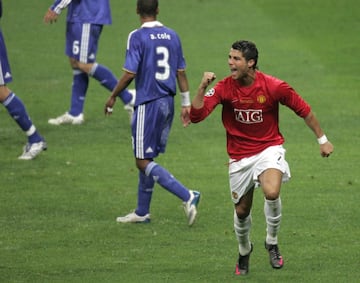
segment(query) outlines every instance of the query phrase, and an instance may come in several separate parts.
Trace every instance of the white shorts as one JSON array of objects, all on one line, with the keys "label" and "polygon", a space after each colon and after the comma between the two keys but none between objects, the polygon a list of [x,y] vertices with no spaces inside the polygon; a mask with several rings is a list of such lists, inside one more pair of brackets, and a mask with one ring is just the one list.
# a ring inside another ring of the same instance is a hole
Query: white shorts
[{"label": "white shorts", "polygon": [[282,182],[286,182],[291,178],[289,166],[285,159],[285,150],[282,145],[278,145],[269,147],[260,153],[253,156],[236,161],[231,158],[229,162],[229,179],[231,196],[234,203],[238,203],[241,197],[249,191],[253,187],[257,187],[260,185],[258,177],[265,169],[274,168],[279,170],[283,173]]}]

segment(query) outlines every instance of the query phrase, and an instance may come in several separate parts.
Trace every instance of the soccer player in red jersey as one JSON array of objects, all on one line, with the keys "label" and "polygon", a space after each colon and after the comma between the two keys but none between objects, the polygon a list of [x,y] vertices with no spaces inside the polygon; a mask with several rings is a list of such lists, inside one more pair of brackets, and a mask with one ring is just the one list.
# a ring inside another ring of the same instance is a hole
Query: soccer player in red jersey
[{"label": "soccer player in red jersey", "polygon": [[213,72],[205,72],[202,79],[197,93],[192,102],[190,117],[193,123],[200,122],[210,114],[218,104],[222,104],[222,121],[226,130],[227,140],[227,151],[230,158],[229,163],[229,180],[232,199],[235,207],[234,214],[234,229],[239,245],[239,257],[235,271],[235,275],[246,275],[249,270],[249,258],[254,245],[250,242],[251,212],[254,189],[260,185],[265,196],[264,211],[267,225],[265,247],[269,254],[271,266],[277,269],[281,268],[284,262],[279,250],[277,237],[281,218],[281,207],[280,190],[282,182],[289,180],[290,176],[289,166],[285,159],[284,139],[279,130],[279,104],[284,105],[293,110],[299,117],[303,118],[306,124],[314,133],[319,143],[321,156],[328,157],[333,151],[333,146],[328,140],[310,106],[290,85],[283,81],[259,71],[257,67],[258,53],[257,47],[253,42],[243,40],[234,42],[227,57],[231,75],[216,83],[214,87],[207,91],[208,86],[217,78]]}]

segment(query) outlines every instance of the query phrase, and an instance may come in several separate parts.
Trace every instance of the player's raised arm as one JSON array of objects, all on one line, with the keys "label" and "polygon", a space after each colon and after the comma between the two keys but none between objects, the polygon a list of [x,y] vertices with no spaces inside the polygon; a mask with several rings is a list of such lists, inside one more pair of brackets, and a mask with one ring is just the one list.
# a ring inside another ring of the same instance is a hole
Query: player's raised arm
[{"label": "player's raised arm", "polygon": [[198,109],[203,107],[204,103],[203,104],[203,99],[206,92],[207,87],[216,79],[216,77],[215,73],[211,72],[204,72],[204,73],[199,86],[198,89],[197,94],[194,98],[192,102],[192,105],[193,107]]}]

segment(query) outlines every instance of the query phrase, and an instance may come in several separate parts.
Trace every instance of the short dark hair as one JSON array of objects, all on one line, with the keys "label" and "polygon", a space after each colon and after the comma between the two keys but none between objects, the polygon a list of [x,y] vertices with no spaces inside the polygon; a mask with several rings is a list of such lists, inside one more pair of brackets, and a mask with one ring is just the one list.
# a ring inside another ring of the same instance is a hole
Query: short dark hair
[{"label": "short dark hair", "polygon": [[255,69],[257,69],[258,53],[257,47],[256,46],[253,42],[245,40],[240,40],[238,41],[237,41],[232,44],[232,48],[237,50],[241,52],[246,60],[248,61],[252,59],[256,62],[255,63],[253,67]]},{"label": "short dark hair", "polygon": [[142,16],[156,16],[157,14],[158,4],[158,0],[137,0],[137,7],[138,13]]}]

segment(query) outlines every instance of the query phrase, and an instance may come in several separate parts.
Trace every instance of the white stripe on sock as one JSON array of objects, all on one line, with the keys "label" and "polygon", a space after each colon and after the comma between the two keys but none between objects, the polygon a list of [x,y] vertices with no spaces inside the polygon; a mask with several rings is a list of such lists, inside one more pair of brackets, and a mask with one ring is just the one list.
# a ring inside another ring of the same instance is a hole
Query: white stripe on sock
[{"label": "white stripe on sock", "polygon": [[29,136],[33,135],[36,131],[36,129],[34,125],[33,125],[29,128],[30,129],[26,131],[26,135]]}]

